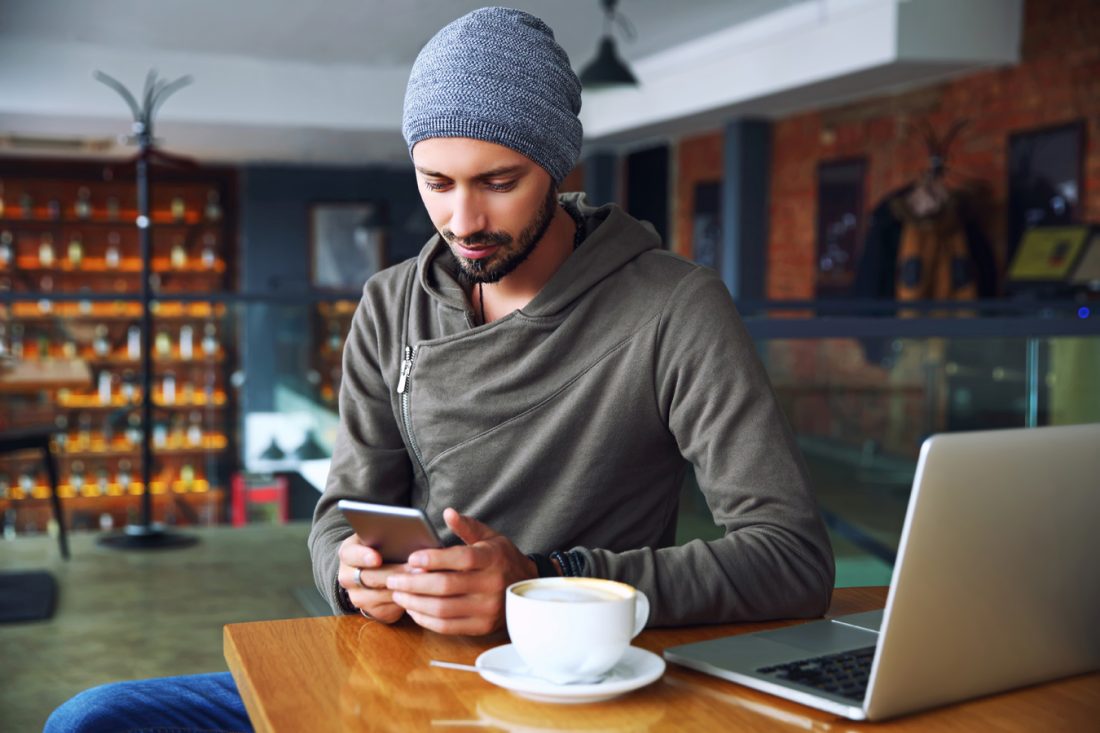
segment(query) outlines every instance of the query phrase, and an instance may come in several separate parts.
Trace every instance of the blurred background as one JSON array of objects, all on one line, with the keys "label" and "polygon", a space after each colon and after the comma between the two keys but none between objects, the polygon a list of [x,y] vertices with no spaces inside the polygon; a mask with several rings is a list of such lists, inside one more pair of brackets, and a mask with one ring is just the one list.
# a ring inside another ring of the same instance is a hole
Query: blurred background
[{"label": "blurred background", "polygon": [[[335,430],[343,343],[363,282],[376,271],[416,255],[431,233],[399,129],[405,81],[417,51],[439,27],[484,3],[461,0],[332,0],[323,3],[102,0],[3,0],[0,4],[0,463],[0,567],[14,577],[37,568],[56,581],[40,621],[0,624],[0,730],[36,730],[52,707],[84,686],[113,679],[221,669],[219,626],[229,621],[328,612],[313,593],[303,539],[325,476]],[[888,584],[921,441],[936,432],[1100,421],[1100,6],[1092,0],[619,0],[529,0],[512,2],[551,25],[583,81],[583,158],[563,186],[652,222],[669,250],[718,270],[736,300],[806,457],[838,556],[838,585]],[[155,70],[156,121],[144,145],[124,95],[92,76],[102,71],[143,102],[149,70]],[[681,499],[680,538],[718,536],[699,490],[689,481]],[[183,538],[178,554],[117,551],[132,536]]]}]

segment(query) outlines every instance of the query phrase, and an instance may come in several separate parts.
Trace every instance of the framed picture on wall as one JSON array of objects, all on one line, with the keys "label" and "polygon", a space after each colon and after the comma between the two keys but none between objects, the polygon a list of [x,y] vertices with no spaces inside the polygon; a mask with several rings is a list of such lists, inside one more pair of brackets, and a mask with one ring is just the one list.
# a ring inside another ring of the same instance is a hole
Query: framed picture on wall
[{"label": "framed picture on wall", "polygon": [[359,291],[368,278],[387,266],[388,213],[385,204],[380,202],[359,202],[355,203],[320,203],[310,206],[310,219],[311,283],[315,288],[334,291]]},{"label": "framed picture on wall", "polygon": [[1083,120],[1063,125],[1010,134],[1008,145],[1008,262],[1012,258],[1025,231],[1031,227],[1074,224],[1081,222],[1081,203],[1083,199],[1083,158],[1085,127]]},{"label": "framed picture on wall", "polygon": [[849,293],[856,274],[861,236],[863,232],[865,159],[858,158],[819,163],[817,175],[816,274],[816,293],[818,297],[845,296]]}]

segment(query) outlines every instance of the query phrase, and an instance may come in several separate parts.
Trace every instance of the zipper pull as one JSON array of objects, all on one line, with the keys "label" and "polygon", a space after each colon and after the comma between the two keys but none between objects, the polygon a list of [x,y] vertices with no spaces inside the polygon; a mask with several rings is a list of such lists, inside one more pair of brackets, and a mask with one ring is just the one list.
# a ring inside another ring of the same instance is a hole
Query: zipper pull
[{"label": "zipper pull", "polygon": [[402,364],[400,376],[397,388],[397,394],[404,394],[407,388],[407,382],[412,366],[412,348],[406,345],[404,354],[405,354]]}]

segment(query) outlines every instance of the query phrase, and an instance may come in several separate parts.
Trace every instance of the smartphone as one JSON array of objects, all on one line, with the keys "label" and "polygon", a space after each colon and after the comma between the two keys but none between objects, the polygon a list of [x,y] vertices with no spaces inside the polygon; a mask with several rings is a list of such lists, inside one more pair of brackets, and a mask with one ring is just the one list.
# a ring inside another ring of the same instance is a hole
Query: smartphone
[{"label": "smartphone", "polygon": [[378,551],[386,563],[405,563],[411,553],[421,549],[442,548],[442,543],[423,511],[415,508],[401,507],[347,500],[340,500],[337,505],[362,542]]}]

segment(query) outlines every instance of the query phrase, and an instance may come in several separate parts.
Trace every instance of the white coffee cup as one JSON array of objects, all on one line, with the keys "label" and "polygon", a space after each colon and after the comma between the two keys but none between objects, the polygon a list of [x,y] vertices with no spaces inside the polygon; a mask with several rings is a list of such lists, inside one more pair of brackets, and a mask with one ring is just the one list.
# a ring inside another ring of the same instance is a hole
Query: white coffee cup
[{"label": "white coffee cup", "polygon": [[614,667],[623,655],[633,638],[642,631],[649,616],[649,602],[644,594],[627,584],[604,579],[564,577],[531,579],[512,584],[506,591],[506,621],[511,643],[532,674],[555,683],[562,684],[598,679]]}]

